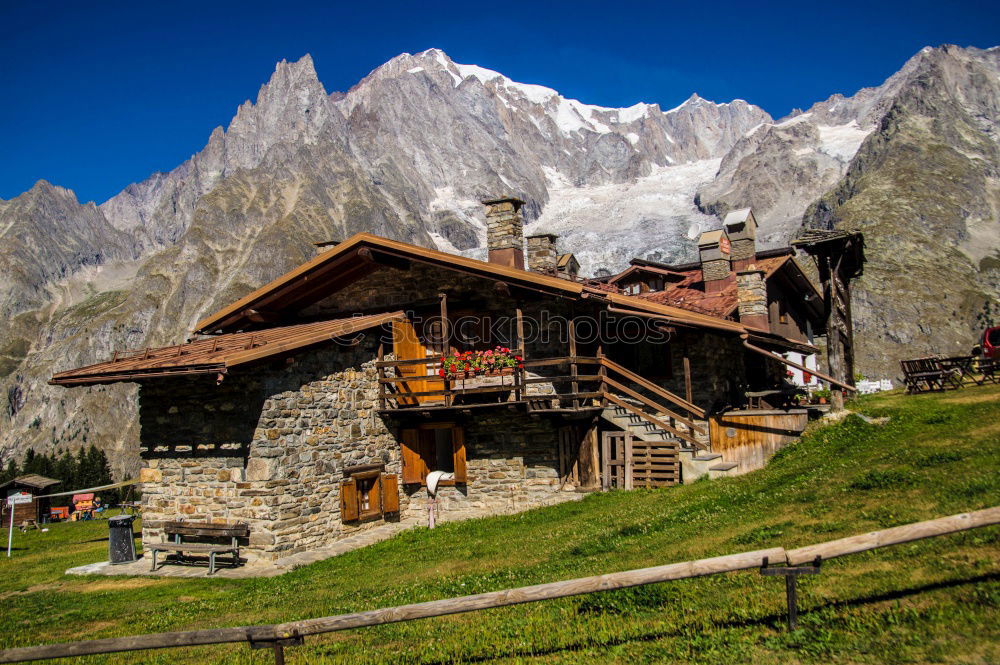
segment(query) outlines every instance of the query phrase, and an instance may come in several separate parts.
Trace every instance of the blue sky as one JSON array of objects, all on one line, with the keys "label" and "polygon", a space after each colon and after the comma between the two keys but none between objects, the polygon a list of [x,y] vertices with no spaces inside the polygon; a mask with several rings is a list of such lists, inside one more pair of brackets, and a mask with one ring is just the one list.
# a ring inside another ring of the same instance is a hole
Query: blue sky
[{"label": "blue sky", "polygon": [[607,106],[627,106],[642,100],[670,108],[694,93],[717,102],[743,97],[777,117],[838,92],[851,94],[861,87],[879,84],[923,46],[950,43],[983,48],[1000,44],[1000,2],[791,3],[770,5],[742,2],[514,2],[325,2],[127,2],[67,3],[0,0],[0,175],[0,199],[16,196],[42,178],[74,190],[82,201],[102,201],[156,170],[170,170],[203,147],[213,127],[227,125],[240,102],[254,98],[280,59],[296,59],[310,52],[327,91],[345,90],[371,70],[398,53],[441,47],[456,61],[495,69],[518,81],[546,85],[583,102]]}]

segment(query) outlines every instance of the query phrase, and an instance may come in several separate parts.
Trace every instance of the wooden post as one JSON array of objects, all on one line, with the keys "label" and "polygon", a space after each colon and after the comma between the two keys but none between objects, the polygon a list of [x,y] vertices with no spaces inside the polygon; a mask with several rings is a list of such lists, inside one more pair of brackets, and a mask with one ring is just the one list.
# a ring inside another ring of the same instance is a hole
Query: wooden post
[{"label": "wooden post", "polygon": [[[834,279],[833,269],[830,254],[825,254],[820,262],[820,275],[824,296],[824,304],[827,317],[827,360],[829,375],[838,380],[843,380],[842,346]],[[833,411],[841,411],[844,407],[843,393],[838,389],[831,389],[831,407]]]},{"label": "wooden post", "polygon": [[596,417],[590,421],[585,434],[581,441],[578,455],[580,476],[580,483],[583,489],[595,490],[599,488],[601,483],[600,474],[598,421]]},{"label": "wooden post", "polygon": [[629,490],[633,489],[633,475],[634,471],[633,454],[633,437],[631,432],[626,432],[624,439],[624,448],[623,485],[624,489]]},{"label": "wooden post", "polygon": [[[603,345],[599,342],[597,347],[596,356],[599,362],[598,367],[598,376],[600,377],[599,392],[603,395],[607,390],[606,381],[607,373],[607,369],[603,361],[604,361]],[[606,398],[602,397],[600,401],[601,406],[606,406],[607,403]]]},{"label": "wooden post", "polygon": [[609,432],[604,432],[601,437],[601,489],[605,491],[610,491],[611,461],[611,441]]},{"label": "wooden post", "polygon": [[578,366],[576,361],[577,353],[577,349],[575,329],[575,316],[570,318],[568,327],[569,337],[569,354],[571,358],[570,369],[572,380],[571,385],[571,389],[574,396],[572,400],[573,409],[579,408],[579,400],[575,397],[579,392],[579,384],[574,377],[578,376]]},{"label": "wooden post", "polygon": [[[440,349],[443,357],[451,352],[450,340],[451,341],[447,304],[447,293],[443,292],[438,294],[440,301],[440,336],[441,334]],[[446,375],[442,386],[445,393],[443,397],[444,406],[449,407],[453,405],[453,395],[450,381]]]},{"label": "wooden post", "polygon": [[[527,345],[524,338],[524,332],[523,311],[519,306],[515,311],[516,317],[516,331],[517,343],[514,347],[520,349],[522,359],[527,359]],[[515,391],[515,401],[522,401],[525,382],[525,370],[521,368],[517,368],[515,374],[517,387]]]},{"label": "wooden post", "polygon": [[440,329],[441,337],[441,347],[443,355],[450,352],[450,325],[448,317],[447,300],[447,293],[439,293],[440,303],[440,313],[441,325]]},{"label": "wooden post", "polygon": [[685,387],[685,398],[688,403],[693,403],[692,382],[691,375],[690,361],[685,349],[685,354],[683,358],[683,367]]}]

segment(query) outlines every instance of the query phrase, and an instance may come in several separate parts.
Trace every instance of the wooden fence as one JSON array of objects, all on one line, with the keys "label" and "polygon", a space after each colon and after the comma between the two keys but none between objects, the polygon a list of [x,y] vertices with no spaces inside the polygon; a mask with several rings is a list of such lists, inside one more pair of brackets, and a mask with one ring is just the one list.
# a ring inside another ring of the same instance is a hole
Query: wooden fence
[{"label": "wooden fence", "polygon": [[[474,611],[742,570],[761,568],[763,572],[774,566],[788,566],[777,571],[794,578],[796,566],[808,565],[817,566],[821,561],[874,549],[958,532],[1000,523],[1000,506],[867,533],[790,550],[779,547],[640,569],[374,610],[277,624],[175,632],[82,641],[0,650],[0,663],[8,663],[139,650],[247,642],[251,647],[273,649],[277,664],[283,665],[283,647],[303,644],[304,637],[368,626],[386,624]],[[795,595],[789,593],[789,603]]]}]

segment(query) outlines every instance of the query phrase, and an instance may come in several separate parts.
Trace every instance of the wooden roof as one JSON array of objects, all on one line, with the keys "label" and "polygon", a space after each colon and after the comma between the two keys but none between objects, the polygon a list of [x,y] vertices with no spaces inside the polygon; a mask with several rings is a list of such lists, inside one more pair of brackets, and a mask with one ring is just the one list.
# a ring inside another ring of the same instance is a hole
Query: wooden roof
[{"label": "wooden roof", "polygon": [[248,326],[255,312],[300,310],[364,276],[378,267],[378,258],[413,260],[547,291],[578,296],[584,291],[581,284],[556,277],[434,250],[365,233],[359,233],[260,288],[234,303],[205,318],[196,325],[196,331],[207,333],[239,330]]},{"label": "wooden roof", "polygon": [[61,480],[49,478],[36,474],[29,474],[20,476],[0,485],[0,489],[13,485],[22,485],[41,490],[53,485],[61,483]]},{"label": "wooden roof", "polygon": [[[364,233],[359,233],[199,322],[196,329],[201,332],[236,330],[249,326],[261,310],[276,311],[300,310],[366,275],[365,269],[372,270],[372,260],[413,260],[512,284],[521,285],[545,292],[579,298],[586,293],[614,299],[615,304],[669,317],[681,324],[743,332],[742,326],[662,303],[652,303],[640,298],[608,293],[606,289],[554,276],[464,257]],[[370,256],[365,258],[365,249]]]},{"label": "wooden roof", "polygon": [[176,375],[225,373],[230,369],[266,359],[281,354],[291,353],[403,317],[403,311],[277,327],[256,331],[219,335],[182,344],[116,355],[111,360],[55,374],[48,383],[55,385],[90,385]]}]

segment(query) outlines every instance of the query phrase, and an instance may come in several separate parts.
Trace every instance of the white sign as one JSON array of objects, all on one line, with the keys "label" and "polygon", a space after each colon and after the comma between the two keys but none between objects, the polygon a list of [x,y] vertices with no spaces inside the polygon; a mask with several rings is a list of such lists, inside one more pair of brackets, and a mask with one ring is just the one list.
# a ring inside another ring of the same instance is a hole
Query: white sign
[{"label": "white sign", "polygon": [[26,493],[8,495],[7,502],[7,506],[12,506],[31,503],[34,497],[30,494]]},{"label": "white sign", "polygon": [[17,505],[32,503],[33,497],[30,493],[21,493],[9,495],[6,504],[11,507],[10,514],[10,519],[7,554],[7,557],[10,558],[11,554],[14,517],[14,512],[13,507]]}]

